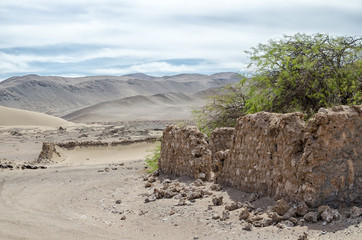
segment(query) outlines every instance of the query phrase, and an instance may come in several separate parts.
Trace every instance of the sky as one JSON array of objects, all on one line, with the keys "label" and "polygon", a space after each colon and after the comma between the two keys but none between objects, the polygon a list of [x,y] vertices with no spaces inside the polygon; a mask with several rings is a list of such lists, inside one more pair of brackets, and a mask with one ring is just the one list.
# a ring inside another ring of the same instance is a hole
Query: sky
[{"label": "sky", "polygon": [[0,5],[0,81],[10,77],[29,74],[67,76],[72,77],[98,75],[121,75],[140,72],[155,76],[173,75],[183,73],[198,73],[209,74],[228,71],[235,72],[244,72],[249,61],[246,51],[260,43],[266,43],[270,39],[282,38],[284,34],[291,35],[298,33],[312,34],[317,33],[325,33],[339,35],[362,36],[362,0],[356,0],[193,0],[1,0]]}]

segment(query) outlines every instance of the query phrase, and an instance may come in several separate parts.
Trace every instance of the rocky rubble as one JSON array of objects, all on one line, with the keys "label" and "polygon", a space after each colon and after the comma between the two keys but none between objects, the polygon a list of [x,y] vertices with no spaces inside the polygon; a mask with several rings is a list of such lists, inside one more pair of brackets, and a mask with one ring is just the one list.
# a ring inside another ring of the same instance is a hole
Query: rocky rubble
[{"label": "rocky rubble", "polygon": [[21,164],[9,163],[11,162],[4,163],[0,162],[0,169],[10,169],[8,170],[20,169],[24,170],[25,169],[29,169],[33,170],[40,169],[45,169],[48,167],[44,166],[31,164],[24,163],[26,164]]},{"label": "rocky rubble", "polygon": [[[281,199],[276,202],[275,205],[263,208],[254,206],[253,203],[244,200],[234,201],[229,198],[227,192],[222,190],[220,185],[209,182],[205,182],[199,179],[191,181],[170,180],[167,176],[157,177],[158,173],[152,174],[144,178],[145,186],[149,191],[145,200],[146,204],[152,202],[162,200],[160,199],[171,201],[177,207],[185,207],[190,206],[197,201],[202,201],[207,202],[209,215],[210,217],[206,218],[207,221],[233,222],[237,222],[242,225],[244,230],[251,231],[255,228],[260,228],[270,226],[274,226],[282,229],[296,226],[320,222],[324,225],[334,222],[339,222],[346,218],[359,217],[361,213],[358,207],[351,208],[349,214],[342,216],[337,209],[333,209],[328,206],[323,205],[318,208],[309,208],[305,202],[296,203]],[[148,187],[150,183],[153,187]]]}]

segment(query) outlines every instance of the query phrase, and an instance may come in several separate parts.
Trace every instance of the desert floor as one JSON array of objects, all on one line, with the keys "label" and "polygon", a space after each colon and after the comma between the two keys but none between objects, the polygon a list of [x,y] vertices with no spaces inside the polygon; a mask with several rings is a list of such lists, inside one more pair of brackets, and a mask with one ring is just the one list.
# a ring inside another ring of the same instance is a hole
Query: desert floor
[{"label": "desert floor", "polygon": [[[249,201],[256,207],[264,211],[275,203],[271,198],[257,198],[252,194],[245,193],[223,186],[221,191],[210,190],[212,183],[204,182],[201,186],[190,179],[161,175],[156,177],[156,181],[149,188],[145,188],[147,176],[144,161],[145,156],[155,147],[152,143],[140,143],[124,147],[112,148],[90,147],[62,153],[62,157],[51,163],[35,163],[43,141],[61,142],[74,141],[103,141],[108,142],[126,139],[138,139],[151,136],[160,136],[162,129],[171,122],[148,121],[132,123],[115,123],[88,125],[72,125],[62,128],[31,126],[8,126],[0,127],[0,163],[14,167],[0,169],[0,239],[210,239],[297,239],[305,233],[309,234],[307,239],[362,239],[360,217],[354,219],[344,218],[340,221],[324,224],[320,221],[316,223],[293,227],[282,227],[272,226],[260,228],[254,227],[249,231],[243,229],[248,223],[238,220],[239,210],[230,211],[230,218],[225,220],[213,219],[214,215],[222,215],[226,203],[233,201]],[[160,199],[144,202],[152,195],[155,188],[164,186],[168,182],[189,188],[197,188],[210,192],[210,194],[180,205],[178,198]],[[220,206],[212,206],[212,196],[223,196],[224,204]],[[40,167],[36,169],[21,169],[24,164]],[[339,209],[343,216],[350,209]]]}]

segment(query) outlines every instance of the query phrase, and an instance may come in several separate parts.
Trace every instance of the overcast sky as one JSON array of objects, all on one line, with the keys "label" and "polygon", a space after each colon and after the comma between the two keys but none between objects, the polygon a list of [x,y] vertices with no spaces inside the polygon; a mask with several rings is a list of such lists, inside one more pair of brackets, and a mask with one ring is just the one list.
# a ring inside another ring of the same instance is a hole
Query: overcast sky
[{"label": "overcast sky", "polygon": [[239,72],[245,70],[248,59],[244,51],[260,43],[265,43],[272,38],[280,38],[284,34],[291,35],[299,32],[310,34],[319,32],[337,35],[362,35],[362,0],[356,0],[194,0],[0,0],[0,81],[12,76],[30,74],[72,76],[101,75],[120,75],[139,72],[157,76],[184,73],[204,73],[208,74],[224,71]]}]

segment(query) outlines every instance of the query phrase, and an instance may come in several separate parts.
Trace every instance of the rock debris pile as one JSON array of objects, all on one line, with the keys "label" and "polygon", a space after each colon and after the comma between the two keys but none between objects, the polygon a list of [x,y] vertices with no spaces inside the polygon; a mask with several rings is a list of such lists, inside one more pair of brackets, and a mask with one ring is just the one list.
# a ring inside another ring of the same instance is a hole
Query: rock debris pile
[{"label": "rock debris pile", "polygon": [[198,201],[207,202],[206,206],[208,206],[206,211],[206,220],[223,222],[223,221],[239,223],[242,224],[244,230],[250,231],[254,228],[260,228],[270,226],[275,226],[282,229],[297,226],[302,226],[306,224],[321,221],[323,225],[344,220],[348,218],[356,218],[361,216],[361,208],[355,207],[352,208],[342,216],[337,210],[326,205],[322,205],[317,208],[309,208],[305,202],[295,203],[297,202],[289,202],[283,199],[278,200],[274,205],[261,207],[257,207],[246,200],[234,201],[229,198],[227,191],[223,190],[221,185],[199,179],[192,181],[172,180],[165,178],[158,177],[159,172],[156,172],[144,178],[145,186],[149,191],[145,200],[146,204],[164,199],[175,202],[175,207],[185,207],[190,206]]}]

